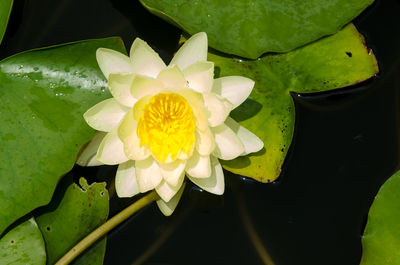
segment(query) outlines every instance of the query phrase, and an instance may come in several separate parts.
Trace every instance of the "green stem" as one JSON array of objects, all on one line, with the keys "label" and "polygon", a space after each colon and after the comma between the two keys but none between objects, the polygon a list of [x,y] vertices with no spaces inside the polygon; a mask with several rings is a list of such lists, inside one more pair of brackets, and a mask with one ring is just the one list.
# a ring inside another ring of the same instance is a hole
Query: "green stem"
[{"label": "green stem", "polygon": [[102,237],[118,225],[124,221],[138,211],[147,205],[154,201],[158,199],[159,197],[155,191],[153,191],[141,198],[106,222],[88,235],[83,239],[62,257],[55,265],[65,265],[71,262],[79,255],[85,250]]}]

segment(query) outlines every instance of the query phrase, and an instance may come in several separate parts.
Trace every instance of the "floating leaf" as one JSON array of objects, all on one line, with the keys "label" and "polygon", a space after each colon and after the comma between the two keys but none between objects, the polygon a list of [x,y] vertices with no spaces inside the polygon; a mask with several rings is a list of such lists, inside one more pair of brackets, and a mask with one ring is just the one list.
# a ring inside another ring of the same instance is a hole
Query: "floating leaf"
[{"label": "floating leaf", "polygon": [[400,170],[388,179],[380,189],[370,209],[368,220],[362,240],[363,250],[361,265],[396,265],[400,264],[400,254],[399,250],[400,246]]},{"label": "floating leaf", "polygon": [[[42,208],[35,214],[37,222],[45,240],[47,253],[47,264],[53,264],[59,259],[77,243],[96,228],[107,220],[109,208],[108,193],[105,187],[105,183],[95,183],[88,185],[85,179],[81,178],[79,182],[79,186],[73,183],[71,176],[66,176],[60,184],[50,204]],[[74,264],[102,264],[105,251],[106,239],[104,238],[91,247],[74,261]]]},{"label": "floating leaf", "polygon": [[0,43],[1,43],[7,27],[8,22],[12,7],[13,3],[13,0],[1,0],[0,3]]},{"label": "floating leaf", "polygon": [[293,136],[295,117],[293,100],[290,95],[290,91],[301,93],[319,92],[348,86],[368,79],[378,72],[377,62],[372,52],[365,47],[363,38],[351,23],[336,34],[325,38],[306,46],[285,54],[267,55],[255,61],[231,58],[209,53],[208,60],[213,61],[216,68],[215,72],[220,76],[239,75],[248,77],[255,80],[256,84],[250,97],[239,107],[232,112],[231,116],[260,137],[264,142],[265,148],[258,153],[230,161],[223,161],[224,167],[230,171],[264,182],[269,182],[274,180],[280,175],[281,168]]},{"label": "floating leaf", "polygon": [[90,140],[95,132],[86,124],[82,116],[85,111],[100,101],[110,97],[106,82],[96,62],[95,54],[98,47],[107,47],[124,52],[124,47],[120,38],[108,38],[100,40],[91,40],[22,53],[4,60],[0,62],[0,213],[0,233],[11,223],[32,210],[49,202],[59,178],[73,167],[78,151],[83,144]]},{"label": "floating leaf", "polygon": [[29,264],[42,265],[46,265],[46,257],[45,244],[41,233],[34,219],[30,217],[30,219],[14,227],[3,236],[0,240],[0,264],[24,265]]},{"label": "floating leaf", "polygon": [[139,0],[152,13],[176,25],[191,34],[204,31],[208,34],[210,46],[223,52],[254,59],[267,52],[286,52],[327,35],[335,33],[359,14],[374,1],[372,0],[309,0],[305,1],[293,0],[237,0],[233,1],[227,0],[204,0],[200,1],[186,0]]}]

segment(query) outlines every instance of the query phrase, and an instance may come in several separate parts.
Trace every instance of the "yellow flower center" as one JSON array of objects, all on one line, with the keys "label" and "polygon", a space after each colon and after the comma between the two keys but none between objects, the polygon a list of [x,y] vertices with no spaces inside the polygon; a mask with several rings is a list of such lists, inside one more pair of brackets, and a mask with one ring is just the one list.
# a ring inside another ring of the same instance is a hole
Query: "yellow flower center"
[{"label": "yellow flower center", "polygon": [[193,113],[192,109],[184,97],[174,93],[161,93],[154,96],[150,99],[149,103],[144,106],[143,112],[139,119],[137,133],[139,137],[141,146],[146,145],[151,151],[154,157],[159,161],[164,162],[169,156],[174,161],[182,151],[189,155],[194,147],[195,137],[195,123],[193,117]]}]

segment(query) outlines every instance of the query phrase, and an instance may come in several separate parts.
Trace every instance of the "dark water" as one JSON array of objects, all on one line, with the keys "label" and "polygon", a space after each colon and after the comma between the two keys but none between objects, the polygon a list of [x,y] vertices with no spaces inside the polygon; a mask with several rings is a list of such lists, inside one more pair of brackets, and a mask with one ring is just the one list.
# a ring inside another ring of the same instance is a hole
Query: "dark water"
[{"label": "dark water", "polygon": [[[262,184],[226,173],[227,190],[223,197],[204,193],[192,186],[187,189],[175,215],[166,219],[153,204],[117,229],[109,236],[105,264],[145,264],[149,265],[186,264],[263,264],[272,258],[276,265],[293,265],[297,264],[318,265],[358,265],[361,255],[360,239],[364,228],[369,207],[379,187],[399,166],[399,139],[400,43],[400,2],[396,0],[379,0],[354,22],[366,38],[368,46],[372,48],[378,59],[381,72],[378,76],[363,84],[333,92],[308,95],[293,94],[296,105],[296,131],[292,146],[279,179],[272,184]],[[176,47],[176,41],[179,37],[180,31],[148,14],[136,1],[78,0],[16,0],[9,27],[0,49],[0,58],[28,49],[83,39],[120,35],[129,48],[135,36],[145,39],[168,61]],[[92,179],[105,179],[114,174],[115,167],[101,167],[92,169],[76,169],[76,174],[85,175]],[[111,201],[111,215],[130,204],[130,200],[121,200],[113,197]]]}]

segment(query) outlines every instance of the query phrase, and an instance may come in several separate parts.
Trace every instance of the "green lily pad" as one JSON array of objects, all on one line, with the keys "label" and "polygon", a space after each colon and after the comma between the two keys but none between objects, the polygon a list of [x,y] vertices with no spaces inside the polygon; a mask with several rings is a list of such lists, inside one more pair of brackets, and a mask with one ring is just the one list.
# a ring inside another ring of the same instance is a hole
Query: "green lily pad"
[{"label": "green lily pad", "polygon": [[338,33],[288,53],[284,54],[267,55],[257,60],[249,60],[237,59],[209,53],[208,60],[215,62],[216,72],[219,76],[241,75],[255,80],[255,86],[251,95],[243,104],[232,112],[231,116],[260,137],[264,142],[265,148],[258,153],[230,161],[222,161],[225,168],[235,173],[250,177],[263,182],[269,182],[275,180],[279,175],[287,152],[292,140],[295,120],[295,113],[294,104],[290,92],[307,93],[325,91],[345,87],[365,80],[375,75],[378,71],[377,63],[372,51],[365,47],[364,39],[351,23]]},{"label": "green lily pad", "polygon": [[400,170],[388,179],[380,189],[369,211],[368,220],[362,240],[363,250],[361,265],[396,265],[400,264],[400,254],[399,250],[400,246]]},{"label": "green lily pad", "polygon": [[[105,187],[106,183],[95,183],[88,185],[85,179],[81,178],[79,182],[80,186],[73,183],[71,176],[66,176],[62,181],[56,191],[55,195],[50,204],[39,209],[35,214],[36,219],[45,241],[47,253],[47,264],[53,264],[83,238],[107,220],[109,209],[109,204],[108,193]],[[106,239],[105,237],[93,245],[76,259],[73,264],[83,264],[102,265],[105,252]]]},{"label": "green lily pad", "polygon": [[372,0],[309,0],[305,1],[293,0],[237,0],[233,1],[227,0],[204,0],[200,1],[186,0],[139,0],[143,5],[152,13],[183,29],[190,34],[205,31],[208,35],[210,46],[220,51],[254,59],[267,52],[286,52],[327,35],[335,33],[359,14],[374,1]]},{"label": "green lily pad", "polygon": [[5,234],[0,240],[0,264],[24,265],[29,264],[42,265],[46,265],[46,257],[45,244],[41,233],[33,217],[16,226]]},{"label": "green lily pad", "polygon": [[0,43],[1,43],[7,27],[8,22],[12,7],[13,3],[13,0],[0,0]]},{"label": "green lily pad", "polygon": [[110,97],[106,81],[97,64],[95,56],[97,47],[106,47],[125,52],[124,46],[120,38],[108,38],[100,40],[91,40],[26,52],[8,58],[0,62],[0,195],[0,233],[9,225],[20,217],[49,202],[59,179],[73,167],[80,147],[91,139],[95,131],[87,125],[82,116],[85,111],[100,101]]}]

